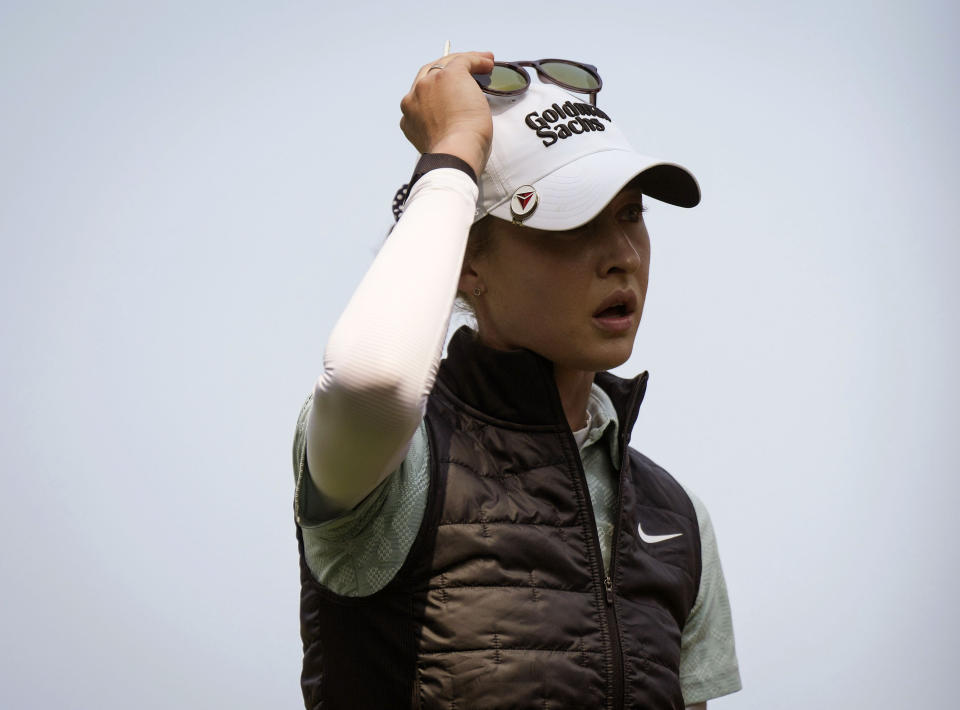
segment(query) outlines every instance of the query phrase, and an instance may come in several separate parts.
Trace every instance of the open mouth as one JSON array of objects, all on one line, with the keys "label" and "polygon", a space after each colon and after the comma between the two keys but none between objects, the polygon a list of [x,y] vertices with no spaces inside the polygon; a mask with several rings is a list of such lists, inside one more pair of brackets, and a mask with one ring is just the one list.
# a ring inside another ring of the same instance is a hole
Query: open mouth
[{"label": "open mouth", "polygon": [[625,318],[633,314],[636,308],[637,300],[635,293],[629,290],[620,290],[607,297],[599,306],[597,310],[593,313],[593,317],[600,320]]},{"label": "open mouth", "polygon": [[628,316],[630,312],[625,304],[619,304],[605,308],[594,314],[593,317],[600,318],[615,318]]}]

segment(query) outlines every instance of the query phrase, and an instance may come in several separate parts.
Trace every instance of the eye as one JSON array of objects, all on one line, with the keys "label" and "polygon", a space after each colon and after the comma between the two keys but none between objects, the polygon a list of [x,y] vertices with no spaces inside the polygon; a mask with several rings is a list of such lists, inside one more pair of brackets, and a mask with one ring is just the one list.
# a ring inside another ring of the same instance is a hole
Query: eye
[{"label": "eye", "polygon": [[642,216],[646,209],[640,202],[628,204],[621,208],[618,217],[623,220],[631,222],[638,222],[642,220]]}]

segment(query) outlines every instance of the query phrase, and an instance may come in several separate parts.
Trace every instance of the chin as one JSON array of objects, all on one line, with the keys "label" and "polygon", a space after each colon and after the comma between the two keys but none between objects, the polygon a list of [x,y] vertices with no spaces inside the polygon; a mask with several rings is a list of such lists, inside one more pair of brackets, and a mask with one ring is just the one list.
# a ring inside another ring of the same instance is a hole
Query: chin
[{"label": "chin", "polygon": [[610,370],[620,366],[629,360],[629,358],[632,353],[632,347],[631,350],[620,356],[611,358],[603,361],[599,367],[594,368],[595,371]]},{"label": "chin", "polygon": [[623,364],[630,358],[633,348],[633,337],[614,340],[607,340],[594,347],[578,352],[576,358],[570,358],[566,364],[577,369],[594,372],[613,369]]},{"label": "chin", "polygon": [[631,357],[636,339],[637,331],[635,328],[619,337],[603,337],[595,348],[597,359],[604,366],[596,369],[610,369],[622,365]]}]

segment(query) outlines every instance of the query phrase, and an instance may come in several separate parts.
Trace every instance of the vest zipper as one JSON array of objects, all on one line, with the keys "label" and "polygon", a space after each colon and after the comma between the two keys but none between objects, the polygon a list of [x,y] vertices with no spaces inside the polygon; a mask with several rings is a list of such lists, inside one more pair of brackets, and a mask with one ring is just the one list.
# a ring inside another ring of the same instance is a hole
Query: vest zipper
[{"label": "vest zipper", "polygon": [[[606,590],[608,613],[610,619],[612,642],[615,662],[614,693],[614,708],[620,710],[625,707],[622,651],[622,647],[615,603],[614,579],[617,559],[617,551],[622,503],[622,465],[618,482],[617,505],[617,514],[611,539],[610,564],[610,571],[604,578]],[[599,547],[599,538],[597,534],[597,543]]]},{"label": "vest zipper", "polygon": [[[598,529],[584,469],[576,442],[571,433],[569,437],[576,455],[577,468],[585,497],[593,545],[603,581],[608,625],[608,631],[613,659],[613,692],[607,703],[608,710],[621,710],[624,706],[624,692],[622,650],[618,622],[614,600],[614,589],[612,579],[603,568],[603,562]],[[611,575],[616,561],[616,537],[619,524],[619,507],[621,503],[618,482],[618,515],[611,544]]]},{"label": "vest zipper", "polygon": [[[616,611],[614,581],[618,558],[617,549],[620,536],[620,526],[623,510],[623,486],[628,454],[627,450],[630,432],[637,410],[645,392],[647,379],[644,373],[633,387],[629,398],[627,412],[633,415],[620,422],[619,440],[620,462],[618,470],[616,514],[611,540],[610,569],[604,579],[606,591],[607,605],[613,643],[616,673],[614,679],[614,708],[621,710],[625,707],[622,649]],[[596,523],[594,518],[594,536],[599,550],[599,536],[596,530]],[[591,519],[593,512],[591,503]],[[584,472],[583,477],[586,484]]]},{"label": "vest zipper", "polygon": [[[614,701],[613,706],[616,710],[620,710],[625,706],[624,689],[622,647],[616,609],[613,579],[617,556],[616,548],[618,539],[621,498],[619,490],[620,486],[618,481],[617,516],[611,541],[611,556],[610,571],[604,578],[611,638],[614,655]],[[597,535],[597,544],[599,548],[599,536]]]}]

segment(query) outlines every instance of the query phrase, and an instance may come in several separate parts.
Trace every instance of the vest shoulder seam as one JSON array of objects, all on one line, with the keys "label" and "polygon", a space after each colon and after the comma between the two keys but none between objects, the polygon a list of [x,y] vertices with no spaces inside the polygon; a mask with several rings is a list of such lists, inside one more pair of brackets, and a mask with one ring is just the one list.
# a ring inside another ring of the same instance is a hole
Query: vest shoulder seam
[{"label": "vest shoulder seam", "polygon": [[572,528],[581,529],[580,525],[576,523],[566,524],[543,522],[530,522],[506,520],[490,520],[486,519],[481,521],[438,521],[438,527],[449,526],[470,526],[483,527],[491,525],[504,525],[523,526],[538,527],[561,528],[565,529]]},{"label": "vest shoulder seam", "polygon": [[437,378],[431,398],[435,398],[440,405],[446,407],[455,412],[462,412],[474,419],[488,425],[514,431],[523,431],[535,433],[563,433],[566,429],[566,422],[547,423],[539,424],[513,422],[497,418],[485,413],[460,399],[450,388],[447,384]]},{"label": "vest shoulder seam", "polygon": [[425,588],[429,591],[434,591],[456,589],[499,589],[508,588],[519,589],[528,591],[534,589],[538,591],[554,591],[579,594],[583,594],[592,593],[592,589],[588,588],[582,589],[567,588],[525,584],[448,584],[434,585],[430,584]]},{"label": "vest shoulder seam", "polygon": [[[594,649],[553,649],[518,647],[501,647],[497,650],[501,652],[525,652],[573,654],[579,655],[600,655],[604,653],[603,651]],[[439,650],[435,651],[421,650],[420,654],[434,656],[455,654],[474,653],[493,653],[493,649],[490,646],[485,648],[446,650]]]},{"label": "vest shoulder seam", "polygon": [[561,459],[550,461],[539,462],[521,469],[513,470],[508,473],[501,472],[489,473],[485,473],[479,470],[467,462],[456,458],[443,458],[438,460],[438,463],[443,463],[454,464],[463,468],[478,476],[488,478],[505,478],[509,476],[515,476],[524,474],[541,469],[561,466],[567,464],[566,459]]}]

